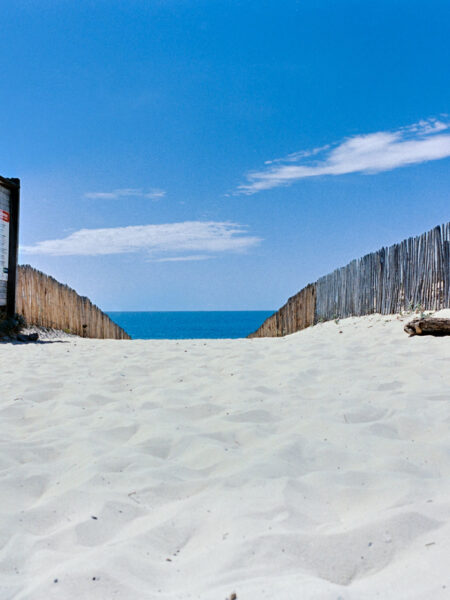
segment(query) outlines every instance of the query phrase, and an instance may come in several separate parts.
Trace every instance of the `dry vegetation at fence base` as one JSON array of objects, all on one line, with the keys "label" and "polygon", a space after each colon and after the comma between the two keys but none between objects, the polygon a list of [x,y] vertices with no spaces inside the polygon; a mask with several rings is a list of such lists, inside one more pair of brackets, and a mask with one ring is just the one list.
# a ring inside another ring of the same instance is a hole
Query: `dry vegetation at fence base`
[{"label": "dry vegetation at fence base", "polygon": [[282,308],[263,323],[260,328],[248,337],[270,337],[281,336],[301,330],[318,321],[377,313],[386,314],[393,314],[419,307],[423,310],[437,310],[450,307],[450,223],[437,227],[417,237],[413,237],[355,260],[348,264],[319,279],[316,283],[309,285],[291,298]]},{"label": "dry vegetation at fence base", "polygon": [[70,287],[62,284],[53,278],[29,266],[18,266],[16,311],[23,316],[29,325],[59,329],[84,337],[106,339],[130,339],[130,336],[87,298],[80,296]]}]

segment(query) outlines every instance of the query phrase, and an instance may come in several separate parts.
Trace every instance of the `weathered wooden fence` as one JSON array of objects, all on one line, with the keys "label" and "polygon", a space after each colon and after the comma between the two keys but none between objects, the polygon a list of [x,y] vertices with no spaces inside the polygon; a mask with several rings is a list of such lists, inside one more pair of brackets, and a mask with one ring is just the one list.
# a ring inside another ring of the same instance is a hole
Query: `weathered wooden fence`
[{"label": "weathered wooden fence", "polygon": [[28,265],[18,267],[18,273],[16,299],[16,312],[23,315],[28,324],[65,330],[77,335],[91,338],[130,339],[130,336],[87,298],[79,296],[73,289],[61,283]]},{"label": "weathered wooden fence", "polygon": [[[421,235],[367,255],[348,264],[319,279],[315,284],[310,284],[295,296],[289,299],[287,304],[265,322],[251,337],[280,336],[300,330],[320,320],[365,315],[374,313],[391,314],[418,307],[427,310],[435,310],[450,306],[450,222]],[[296,298],[303,298],[307,291],[308,296],[313,299],[314,309],[308,304],[308,316],[305,317],[304,304],[295,301]]]},{"label": "weathered wooden fence", "polygon": [[319,279],[317,285],[316,317],[327,320],[337,317],[357,316],[374,313],[393,314],[419,305],[425,309],[434,310],[449,306],[449,283],[450,265],[449,260],[450,222],[423,234],[365,256]]},{"label": "weathered wooden fence", "polygon": [[257,331],[248,337],[273,337],[282,336],[305,328],[313,324],[315,320],[315,284],[310,284],[295,295],[288,299],[287,303],[275,313],[266,320]]}]

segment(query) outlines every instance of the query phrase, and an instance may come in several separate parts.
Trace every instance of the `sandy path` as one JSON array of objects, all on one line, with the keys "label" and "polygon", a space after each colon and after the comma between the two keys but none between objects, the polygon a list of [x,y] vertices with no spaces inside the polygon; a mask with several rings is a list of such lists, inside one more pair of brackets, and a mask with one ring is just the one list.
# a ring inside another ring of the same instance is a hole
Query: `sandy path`
[{"label": "sandy path", "polygon": [[326,323],[282,339],[190,341],[107,341],[79,340],[31,345],[0,345],[0,599],[64,599],[188,599],[223,600],[235,591],[239,600],[301,600],[431,599],[450,598],[450,338],[407,338],[402,321],[376,316]]}]

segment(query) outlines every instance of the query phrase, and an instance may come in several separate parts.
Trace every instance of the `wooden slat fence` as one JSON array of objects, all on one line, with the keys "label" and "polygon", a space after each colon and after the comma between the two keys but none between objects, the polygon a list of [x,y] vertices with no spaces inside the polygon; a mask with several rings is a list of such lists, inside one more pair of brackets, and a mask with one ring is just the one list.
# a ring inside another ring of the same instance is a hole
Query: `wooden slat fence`
[{"label": "wooden slat fence", "polygon": [[365,315],[373,313],[392,314],[418,306],[428,310],[435,310],[449,306],[450,299],[449,288],[449,266],[450,222],[418,236],[408,239],[365,256],[319,279],[317,283],[316,319],[329,320],[333,318]]},{"label": "wooden slat fence", "polygon": [[[355,260],[325,276],[302,290],[249,337],[281,336],[300,330],[318,321],[377,313],[386,314],[393,314],[410,309],[436,310],[450,306],[450,222],[416,237],[413,237]],[[313,316],[311,320],[311,306],[308,305],[308,315],[305,319],[303,304],[294,302],[297,297],[302,297],[306,290],[314,302]]]},{"label": "wooden slat fence", "polygon": [[315,320],[315,284],[310,284],[288,300],[284,306],[266,320],[259,329],[247,337],[273,337],[282,336],[305,328],[313,324]]},{"label": "wooden slat fence", "polygon": [[23,315],[27,324],[70,331],[72,333],[84,337],[106,339],[130,339],[130,336],[87,298],[80,296],[70,287],[62,284],[53,278],[29,266],[18,266],[18,274],[16,300],[16,312]]}]

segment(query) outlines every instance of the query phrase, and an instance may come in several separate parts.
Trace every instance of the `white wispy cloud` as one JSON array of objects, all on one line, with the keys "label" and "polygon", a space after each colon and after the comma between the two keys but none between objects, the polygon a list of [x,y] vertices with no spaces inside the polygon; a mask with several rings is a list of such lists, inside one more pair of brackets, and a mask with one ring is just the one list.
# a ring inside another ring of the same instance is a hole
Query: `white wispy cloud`
[{"label": "white wispy cloud", "polygon": [[151,259],[163,261],[194,260],[210,258],[209,253],[238,252],[247,250],[261,242],[260,238],[248,235],[246,226],[230,222],[220,222],[186,221],[186,222],[152,225],[145,225],[98,229],[82,229],[60,239],[40,241],[34,245],[21,247],[21,251],[25,254],[63,256],[75,255],[82,256],[92,256],[144,252],[148,254]]},{"label": "white wispy cloud", "polygon": [[166,195],[166,191],[159,189],[152,189],[147,191],[137,188],[120,188],[122,189],[117,189],[107,192],[88,192],[84,194],[84,197],[90,199],[101,199],[112,200],[122,198],[130,198],[134,197],[141,198],[145,198],[154,200],[158,200],[162,198]]},{"label": "white wispy cloud", "polygon": [[354,136],[337,143],[310,150],[292,153],[284,158],[265,161],[266,168],[247,174],[246,181],[238,187],[235,193],[250,195],[260,191],[290,184],[303,178],[327,175],[339,175],[353,173],[375,173],[424,162],[450,157],[450,122],[444,120],[428,119],[394,131],[384,131]]},{"label": "white wispy cloud", "polygon": [[152,262],[181,262],[192,261],[207,260],[213,258],[213,256],[205,254],[204,255],[198,254],[197,255],[175,256],[167,257],[152,259]]}]

